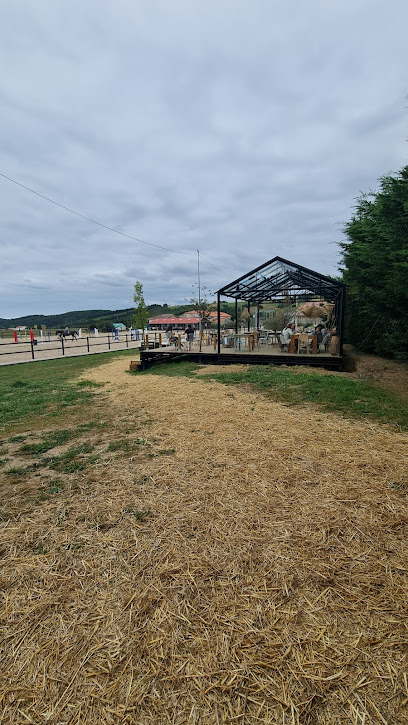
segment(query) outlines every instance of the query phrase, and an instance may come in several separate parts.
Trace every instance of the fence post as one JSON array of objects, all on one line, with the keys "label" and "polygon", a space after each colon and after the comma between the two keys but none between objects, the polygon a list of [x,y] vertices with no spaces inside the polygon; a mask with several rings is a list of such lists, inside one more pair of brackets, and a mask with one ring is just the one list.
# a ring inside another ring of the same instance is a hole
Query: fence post
[{"label": "fence post", "polygon": [[62,354],[65,355],[64,343],[64,339],[65,338],[61,337],[62,350]]},{"label": "fence post", "polygon": [[109,351],[111,349],[110,340],[110,336],[108,333],[108,347]]},{"label": "fence post", "polygon": [[128,342],[128,336],[126,333],[126,347],[128,348],[129,347]]},{"label": "fence post", "polygon": [[89,336],[87,336],[87,346],[88,354],[90,350],[89,341]]},{"label": "fence post", "polygon": [[32,339],[31,341],[31,350],[32,358],[34,361],[34,344]]}]

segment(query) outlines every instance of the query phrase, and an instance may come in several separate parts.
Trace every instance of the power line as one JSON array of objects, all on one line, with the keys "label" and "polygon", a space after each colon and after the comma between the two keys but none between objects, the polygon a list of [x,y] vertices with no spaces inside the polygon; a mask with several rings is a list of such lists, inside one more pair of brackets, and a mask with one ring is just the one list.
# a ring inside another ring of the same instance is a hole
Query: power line
[{"label": "power line", "polygon": [[170,252],[190,256],[195,256],[195,252],[185,252],[156,244],[132,236],[102,223],[74,210],[68,207],[63,205],[48,197],[26,186],[6,175],[0,172],[0,176],[43,199],[65,210],[90,222],[115,233],[143,244],[164,250]]},{"label": "power line", "polygon": [[203,256],[200,250],[200,255],[201,259],[218,271],[222,273],[225,277],[225,273],[220,269],[210,262],[205,258]]}]

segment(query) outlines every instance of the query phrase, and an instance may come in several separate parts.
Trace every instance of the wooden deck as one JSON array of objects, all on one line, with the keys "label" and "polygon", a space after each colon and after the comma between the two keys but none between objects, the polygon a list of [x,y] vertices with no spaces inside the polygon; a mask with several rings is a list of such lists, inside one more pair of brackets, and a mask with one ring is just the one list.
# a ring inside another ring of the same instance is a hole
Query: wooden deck
[{"label": "wooden deck", "polygon": [[244,350],[240,351],[223,346],[219,354],[208,346],[203,346],[201,353],[196,343],[191,352],[184,348],[180,350],[170,347],[159,347],[140,351],[141,368],[146,369],[158,362],[169,362],[182,359],[200,364],[251,364],[264,365],[268,364],[289,366],[300,365],[323,368],[335,371],[342,371],[342,356],[333,356],[327,353],[321,352],[315,355],[311,354],[291,354],[282,352],[275,346],[261,346],[253,351]]}]

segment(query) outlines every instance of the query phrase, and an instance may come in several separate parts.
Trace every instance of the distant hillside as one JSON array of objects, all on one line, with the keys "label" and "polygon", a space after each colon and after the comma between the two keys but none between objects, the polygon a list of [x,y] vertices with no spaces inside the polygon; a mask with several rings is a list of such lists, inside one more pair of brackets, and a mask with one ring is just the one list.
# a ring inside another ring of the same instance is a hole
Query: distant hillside
[{"label": "distant hillside", "polygon": [[[0,318],[0,327],[7,328],[22,325],[29,327],[33,327],[37,324],[37,327],[46,326],[47,328],[70,327],[84,327],[89,326],[91,322],[111,320],[113,322],[121,322],[123,317],[129,318],[132,314],[132,309],[112,311],[111,310],[87,310],[73,311],[57,315],[29,315],[21,317],[9,319]],[[120,317],[120,319],[115,318]]]},{"label": "distant hillside", "polygon": [[[57,329],[67,326],[74,329],[83,328],[91,328],[96,327],[101,330],[111,330],[113,323],[117,322],[125,324],[128,328],[131,325],[134,308],[116,310],[87,310],[73,311],[55,315],[29,315],[10,319],[0,318],[0,328],[7,328],[20,326],[25,326],[31,328],[44,326],[48,329]],[[155,316],[164,313],[169,313],[178,315],[187,310],[193,309],[193,305],[183,305],[171,306],[165,305],[153,304],[148,306],[149,316]]]},{"label": "distant hillside", "polygon": [[[24,326],[31,328],[44,326],[48,329],[58,329],[67,326],[72,329],[85,328],[97,328],[102,331],[108,331],[112,329],[113,323],[124,323],[128,328],[131,324],[135,308],[127,308],[118,310],[88,310],[72,311],[57,315],[30,315],[10,319],[0,318],[0,328],[6,329],[11,327]],[[149,317],[157,316],[166,313],[178,316],[186,311],[194,309],[194,305],[189,304],[170,306],[166,304],[152,304],[147,306]],[[234,304],[223,301],[221,305],[221,311],[234,315]]]}]

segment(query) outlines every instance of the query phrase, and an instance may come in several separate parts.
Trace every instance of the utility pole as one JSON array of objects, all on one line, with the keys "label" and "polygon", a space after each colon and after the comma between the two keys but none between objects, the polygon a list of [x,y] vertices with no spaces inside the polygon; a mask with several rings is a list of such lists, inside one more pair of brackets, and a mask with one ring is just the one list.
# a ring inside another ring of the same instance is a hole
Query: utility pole
[{"label": "utility pole", "polygon": [[[197,261],[198,283],[198,290],[199,312],[199,337],[201,341],[201,322],[202,324],[201,316],[201,312],[200,308],[201,304],[201,293],[200,272],[200,254],[198,249],[197,252]],[[201,346],[200,349],[201,351]]]},{"label": "utility pole", "polygon": [[200,274],[200,254],[198,249],[197,251],[197,258],[198,278],[198,294],[199,304],[201,304],[201,293]]}]

